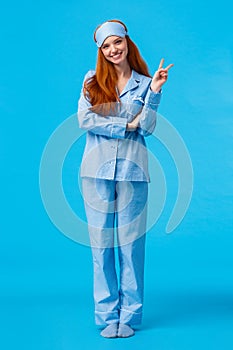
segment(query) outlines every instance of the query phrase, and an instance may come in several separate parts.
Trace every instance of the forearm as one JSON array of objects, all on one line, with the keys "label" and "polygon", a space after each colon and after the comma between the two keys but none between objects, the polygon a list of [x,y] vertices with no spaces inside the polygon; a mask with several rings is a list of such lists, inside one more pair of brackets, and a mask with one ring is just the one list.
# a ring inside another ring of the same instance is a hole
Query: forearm
[{"label": "forearm", "polygon": [[79,124],[80,128],[81,128],[87,131],[91,131],[91,132],[99,135],[106,136],[113,138],[123,138],[125,137],[126,127],[127,121],[123,118],[119,117],[107,116],[100,116],[90,111],[78,111],[78,116]]},{"label": "forearm", "polygon": [[135,117],[131,122],[127,124],[127,130],[130,131],[136,131],[142,135],[144,136],[148,136],[152,134],[154,130],[156,125],[157,113],[158,108],[161,98],[161,88],[158,93],[153,92],[151,89],[149,89],[145,99],[145,103],[143,107],[141,112],[137,115]]}]

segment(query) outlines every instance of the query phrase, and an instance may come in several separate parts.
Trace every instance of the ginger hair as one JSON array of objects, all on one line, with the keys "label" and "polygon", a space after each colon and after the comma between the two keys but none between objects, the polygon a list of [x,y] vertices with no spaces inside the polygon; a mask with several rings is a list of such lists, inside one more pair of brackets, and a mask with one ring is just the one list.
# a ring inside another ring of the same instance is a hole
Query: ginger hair
[{"label": "ginger hair", "polygon": [[[106,115],[115,110],[114,106],[116,105],[115,102],[120,102],[116,89],[117,82],[118,78],[113,64],[106,59],[103,54],[101,48],[98,49],[96,68],[95,74],[84,82],[83,92],[85,97],[89,100],[92,106],[91,109],[97,113],[104,115]],[[127,34],[126,37],[128,48],[128,53],[127,57],[130,67],[140,74],[150,77],[152,76],[149,73],[147,65],[141,56],[139,51],[137,47]],[[117,22],[123,25],[127,32],[127,28],[124,23],[118,20],[111,20],[108,22]],[[98,26],[94,33],[94,39],[96,42],[96,31],[101,26]]]}]

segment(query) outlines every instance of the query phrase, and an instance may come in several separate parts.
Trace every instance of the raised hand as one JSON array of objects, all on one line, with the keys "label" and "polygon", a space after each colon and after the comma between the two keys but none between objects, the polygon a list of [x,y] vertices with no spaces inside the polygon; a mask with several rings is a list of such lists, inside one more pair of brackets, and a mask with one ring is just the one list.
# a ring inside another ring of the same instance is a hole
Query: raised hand
[{"label": "raised hand", "polygon": [[151,86],[151,90],[154,92],[158,92],[161,88],[163,84],[167,81],[168,75],[168,70],[175,64],[170,64],[165,68],[163,68],[164,61],[163,57],[160,62],[159,66],[152,79]]}]

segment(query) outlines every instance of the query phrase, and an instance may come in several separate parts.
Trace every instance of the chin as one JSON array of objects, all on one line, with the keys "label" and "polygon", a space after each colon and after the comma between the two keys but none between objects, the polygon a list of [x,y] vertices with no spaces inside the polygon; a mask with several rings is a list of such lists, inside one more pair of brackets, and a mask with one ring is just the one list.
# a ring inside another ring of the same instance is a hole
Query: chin
[{"label": "chin", "polygon": [[126,58],[127,57],[121,57],[118,59],[110,61],[115,64],[120,64],[124,62],[125,62]]}]

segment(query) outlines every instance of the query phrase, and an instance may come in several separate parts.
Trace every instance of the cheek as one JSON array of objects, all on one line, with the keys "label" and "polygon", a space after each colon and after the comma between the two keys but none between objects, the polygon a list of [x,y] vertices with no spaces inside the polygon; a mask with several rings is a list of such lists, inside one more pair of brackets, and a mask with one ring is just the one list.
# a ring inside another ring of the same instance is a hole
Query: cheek
[{"label": "cheek", "polygon": [[108,56],[108,51],[106,50],[102,50],[102,52],[105,58]]},{"label": "cheek", "polygon": [[128,52],[128,47],[126,46],[125,45],[124,50],[127,56]]},{"label": "cheek", "polygon": [[122,49],[127,53],[128,53],[128,46],[125,44]]},{"label": "cheek", "polygon": [[104,57],[107,61],[111,61],[111,57],[109,57],[109,51],[105,51],[107,52],[103,52]]}]

